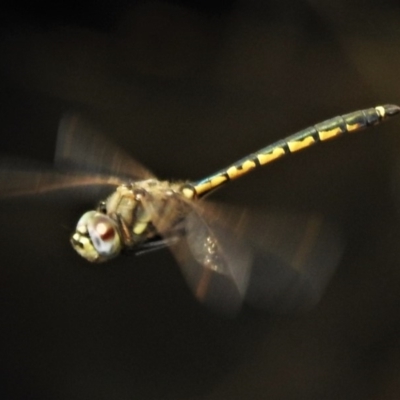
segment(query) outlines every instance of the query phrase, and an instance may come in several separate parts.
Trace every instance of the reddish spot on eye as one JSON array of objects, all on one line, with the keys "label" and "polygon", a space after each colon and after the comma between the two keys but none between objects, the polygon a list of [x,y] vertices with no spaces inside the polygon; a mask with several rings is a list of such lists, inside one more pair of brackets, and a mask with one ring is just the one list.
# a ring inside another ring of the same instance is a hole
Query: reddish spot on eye
[{"label": "reddish spot on eye", "polygon": [[96,226],[96,230],[100,237],[103,241],[107,241],[113,239],[115,235],[115,231],[113,227],[105,223],[101,222],[99,222]]}]

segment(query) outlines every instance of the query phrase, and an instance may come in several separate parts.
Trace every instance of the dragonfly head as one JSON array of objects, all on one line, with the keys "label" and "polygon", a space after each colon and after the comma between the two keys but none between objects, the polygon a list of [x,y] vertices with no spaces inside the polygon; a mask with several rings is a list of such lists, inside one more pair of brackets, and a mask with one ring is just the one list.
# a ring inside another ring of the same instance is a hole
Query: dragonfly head
[{"label": "dragonfly head", "polygon": [[122,247],[120,236],[117,227],[117,225],[113,219],[106,215],[96,211],[88,211],[79,219],[75,231],[71,237],[71,243],[73,247],[77,252],[79,254],[90,262],[103,262],[115,257],[119,254]]}]

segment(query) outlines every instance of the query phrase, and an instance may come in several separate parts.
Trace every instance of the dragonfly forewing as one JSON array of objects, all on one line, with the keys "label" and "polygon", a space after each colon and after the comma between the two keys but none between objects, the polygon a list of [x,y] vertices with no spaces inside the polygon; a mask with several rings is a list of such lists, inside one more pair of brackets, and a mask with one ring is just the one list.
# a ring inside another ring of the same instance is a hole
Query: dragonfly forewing
[{"label": "dragonfly forewing", "polygon": [[[15,158],[4,158],[0,160],[0,197],[47,195],[53,193],[69,192],[71,200],[75,197],[73,193],[78,194],[81,200],[85,197],[89,199],[94,199],[98,196],[113,189],[117,186],[122,184],[123,180],[115,176],[109,176],[89,173],[69,172],[59,172],[51,168],[32,162]],[[63,199],[67,200],[68,196]]]},{"label": "dragonfly forewing", "polygon": [[155,177],[152,173],[140,163],[134,159],[123,150],[111,142],[89,122],[77,114],[67,114],[61,120],[58,131],[55,158],[55,164],[57,168],[71,171],[74,170],[91,172],[95,174],[99,174],[112,175],[131,180],[143,180]]}]

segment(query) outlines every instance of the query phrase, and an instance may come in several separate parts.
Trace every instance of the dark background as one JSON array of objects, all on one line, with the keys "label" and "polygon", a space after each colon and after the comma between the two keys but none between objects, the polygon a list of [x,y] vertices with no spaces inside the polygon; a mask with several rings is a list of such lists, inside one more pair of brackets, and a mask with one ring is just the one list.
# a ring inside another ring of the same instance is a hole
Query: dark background
[{"label": "dark background", "polygon": [[[120,260],[106,266],[93,267],[73,254],[67,239],[78,214],[65,211],[62,200],[55,204],[21,200],[2,203],[0,216],[2,245],[0,266],[0,391],[2,399],[355,399],[398,399],[400,395],[400,280],[398,207],[400,122],[396,119],[378,128],[313,148],[266,167],[219,192],[216,197],[237,204],[323,212],[342,226],[348,241],[342,260],[319,305],[307,313],[280,315],[246,309],[234,320],[225,319],[200,306],[192,296],[168,250],[137,259]],[[245,1],[118,1],[94,2],[11,2],[0,5],[0,153],[52,162],[58,121],[66,111],[76,110],[96,121],[110,136],[161,177],[197,179],[269,143],[328,117],[383,103],[400,103],[400,8],[396,1]]]}]

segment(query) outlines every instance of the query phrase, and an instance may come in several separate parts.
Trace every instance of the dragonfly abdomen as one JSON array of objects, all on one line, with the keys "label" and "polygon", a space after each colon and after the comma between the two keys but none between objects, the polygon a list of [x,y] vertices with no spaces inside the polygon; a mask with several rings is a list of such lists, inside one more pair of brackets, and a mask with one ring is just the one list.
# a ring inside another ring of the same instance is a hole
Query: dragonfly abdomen
[{"label": "dragonfly abdomen", "polygon": [[249,172],[257,167],[262,166],[284,156],[311,146],[319,142],[334,138],[349,132],[355,132],[376,125],[390,117],[400,113],[400,108],[395,105],[385,105],[358,111],[332,118],[307,128],[257,151],[210,176],[195,183],[193,185],[198,196],[203,196],[218,187]]}]

